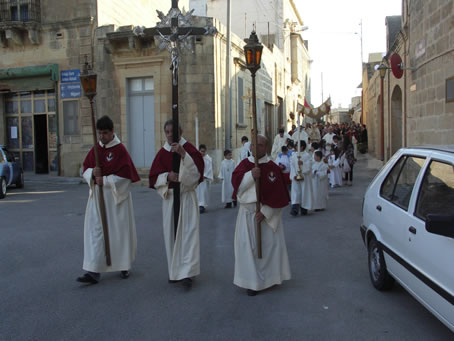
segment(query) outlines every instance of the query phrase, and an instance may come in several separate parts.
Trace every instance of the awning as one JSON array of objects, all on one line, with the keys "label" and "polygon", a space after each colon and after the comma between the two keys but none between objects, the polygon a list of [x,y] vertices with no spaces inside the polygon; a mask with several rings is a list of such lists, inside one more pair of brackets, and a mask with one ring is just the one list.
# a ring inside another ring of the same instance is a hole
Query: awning
[{"label": "awning", "polygon": [[49,65],[35,66],[31,66],[16,68],[10,68],[0,69],[0,92],[10,91],[13,92],[38,90],[49,89],[53,89],[59,78],[59,69],[58,64],[47,64]]}]

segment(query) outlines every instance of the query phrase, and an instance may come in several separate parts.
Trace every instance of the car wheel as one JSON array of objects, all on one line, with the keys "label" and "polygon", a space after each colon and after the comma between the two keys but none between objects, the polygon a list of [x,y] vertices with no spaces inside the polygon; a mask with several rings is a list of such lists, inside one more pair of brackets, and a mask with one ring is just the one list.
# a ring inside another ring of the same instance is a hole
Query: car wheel
[{"label": "car wheel", "polygon": [[369,243],[368,254],[369,271],[372,284],[373,284],[376,289],[381,291],[386,290],[390,290],[393,286],[394,280],[389,274],[387,270],[386,265],[384,258],[383,253],[376,239],[372,238]]},{"label": "car wheel", "polygon": [[23,188],[24,186],[24,175],[23,171],[22,171],[19,177],[19,178],[16,183],[16,188]]},{"label": "car wheel", "polygon": [[0,177],[0,199],[6,198],[5,197],[6,195],[7,185],[6,181],[4,177]]}]

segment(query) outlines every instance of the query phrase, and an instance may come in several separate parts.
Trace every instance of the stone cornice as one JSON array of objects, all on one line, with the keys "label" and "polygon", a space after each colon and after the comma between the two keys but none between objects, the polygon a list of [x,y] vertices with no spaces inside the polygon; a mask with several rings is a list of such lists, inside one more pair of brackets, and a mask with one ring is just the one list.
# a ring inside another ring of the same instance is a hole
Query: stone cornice
[{"label": "stone cornice", "polygon": [[159,56],[161,57],[153,57],[148,56],[144,57],[138,57],[118,58],[117,60],[113,60],[114,65],[119,68],[127,69],[132,68],[142,68],[148,66],[159,65],[163,63],[166,59],[166,58]]}]

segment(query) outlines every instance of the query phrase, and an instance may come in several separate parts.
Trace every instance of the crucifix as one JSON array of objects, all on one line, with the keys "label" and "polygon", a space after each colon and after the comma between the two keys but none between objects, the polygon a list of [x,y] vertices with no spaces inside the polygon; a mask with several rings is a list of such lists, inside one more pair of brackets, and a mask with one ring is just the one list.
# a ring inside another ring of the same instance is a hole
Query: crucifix
[{"label": "crucifix", "polygon": [[[158,10],[157,12],[160,20],[156,27],[144,30],[144,35],[153,35],[159,42],[159,50],[167,49],[170,54],[170,68],[172,75],[172,109],[173,131],[173,142],[178,143],[180,139],[179,132],[178,78],[178,72],[180,61],[180,56],[181,48],[184,47],[193,53],[192,37],[203,35],[212,35],[216,33],[216,28],[210,25],[203,27],[198,27],[192,26],[194,16],[192,15],[194,10],[187,12],[181,12],[178,6],[178,0],[172,0],[172,6],[167,15]],[[175,183],[173,196],[174,200],[173,214],[174,220],[174,236],[176,236],[178,225],[180,206],[180,188],[179,183]],[[173,153],[172,171],[179,173],[180,162],[181,160],[179,154]]]}]

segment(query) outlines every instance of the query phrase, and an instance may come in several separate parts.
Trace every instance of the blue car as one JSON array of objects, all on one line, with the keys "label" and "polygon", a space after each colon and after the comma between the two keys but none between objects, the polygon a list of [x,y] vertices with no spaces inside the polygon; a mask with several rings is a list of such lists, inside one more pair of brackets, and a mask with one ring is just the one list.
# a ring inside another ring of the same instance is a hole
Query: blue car
[{"label": "blue car", "polygon": [[15,158],[13,154],[7,150],[7,148],[3,146],[0,146],[0,199],[3,199],[6,195],[7,187],[14,184],[18,188],[22,188],[24,185],[24,176],[22,168],[18,158]]}]

